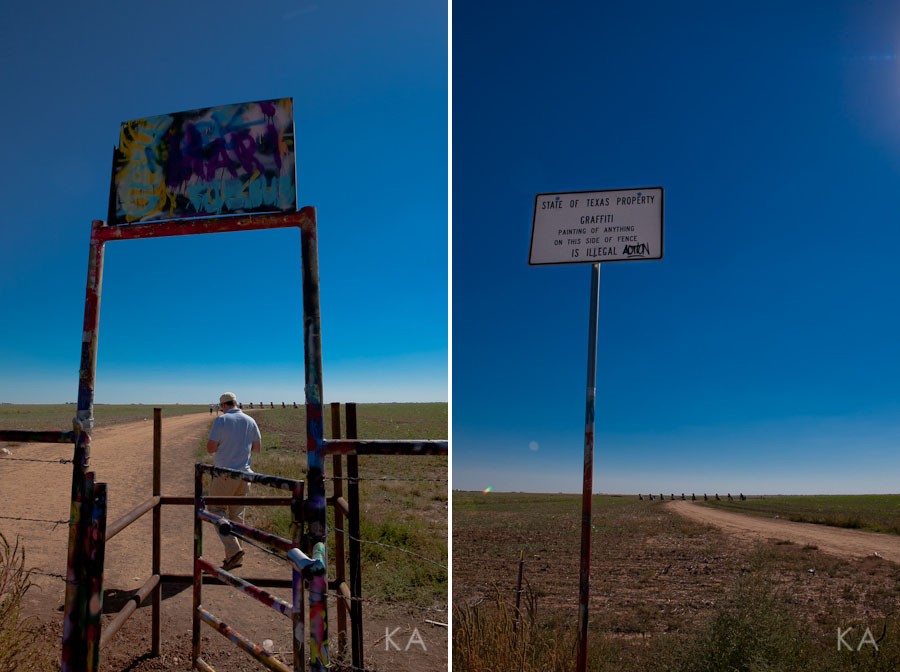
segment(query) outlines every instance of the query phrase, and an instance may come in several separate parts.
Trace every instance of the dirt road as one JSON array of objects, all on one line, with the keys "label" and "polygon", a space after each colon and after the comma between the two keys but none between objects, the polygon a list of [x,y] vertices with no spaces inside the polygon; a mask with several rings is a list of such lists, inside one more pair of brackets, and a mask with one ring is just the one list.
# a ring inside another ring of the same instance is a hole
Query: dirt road
[{"label": "dirt road", "polygon": [[842,557],[865,557],[877,555],[900,565],[900,536],[803,523],[738,514],[686,501],[674,501],[666,504],[667,507],[690,519],[715,526],[728,533],[744,537],[750,536],[765,539],[788,540],[798,544],[815,546],[821,551]]}]

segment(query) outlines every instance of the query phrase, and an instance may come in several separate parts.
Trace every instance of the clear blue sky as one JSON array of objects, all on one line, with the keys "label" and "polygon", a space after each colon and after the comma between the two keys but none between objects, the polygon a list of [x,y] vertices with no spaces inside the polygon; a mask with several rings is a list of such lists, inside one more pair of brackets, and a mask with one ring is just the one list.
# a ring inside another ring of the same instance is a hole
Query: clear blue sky
[{"label": "clear blue sky", "polygon": [[[134,3],[106,1],[86,3],[7,3],[0,27],[0,125],[3,129],[0,175],[4,256],[0,269],[3,317],[0,333],[0,401],[28,404],[76,400],[91,220],[106,218],[113,147],[122,121],[196,108],[283,97],[294,98],[299,203],[318,209],[325,401],[435,401],[448,399],[448,19],[444,2],[279,0],[258,5],[235,1]],[[108,243],[106,250],[95,396],[96,403],[208,402],[231,389],[244,401],[303,401],[302,311],[299,232],[295,229]]]},{"label": "clear blue sky", "polygon": [[665,189],[665,259],[601,265],[595,492],[900,493],[900,205],[900,5],[894,2],[793,2],[727,3],[708,1],[630,3],[522,2],[510,7],[466,1],[453,4],[453,487],[459,489],[581,492],[590,266],[529,267],[527,263],[534,197],[537,193],[661,186]]}]

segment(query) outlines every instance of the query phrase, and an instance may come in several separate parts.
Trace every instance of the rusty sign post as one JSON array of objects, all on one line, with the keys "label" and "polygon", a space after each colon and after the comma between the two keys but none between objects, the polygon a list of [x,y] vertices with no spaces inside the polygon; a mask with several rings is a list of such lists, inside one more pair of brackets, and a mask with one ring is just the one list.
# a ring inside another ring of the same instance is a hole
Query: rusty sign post
[{"label": "rusty sign post", "polygon": [[599,317],[599,279],[601,262],[661,259],[663,254],[663,191],[661,187],[625,190],[537,194],[535,202],[529,263],[533,265],[592,263],[589,321],[582,502],[579,600],[579,643],[576,671],[587,671],[587,644],[589,604],[595,413],[596,401],[596,358]]}]

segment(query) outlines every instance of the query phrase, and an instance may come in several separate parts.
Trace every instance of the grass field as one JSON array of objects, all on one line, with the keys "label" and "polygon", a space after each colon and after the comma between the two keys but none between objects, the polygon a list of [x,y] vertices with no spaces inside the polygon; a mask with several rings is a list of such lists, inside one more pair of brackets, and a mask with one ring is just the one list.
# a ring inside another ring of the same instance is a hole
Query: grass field
[{"label": "grass field", "polygon": [[[78,408],[74,404],[38,405],[0,404],[0,429],[13,430],[56,430],[67,431],[72,429],[72,422]],[[140,404],[117,405],[95,404],[94,409],[95,428],[137,421],[153,417],[153,409],[157,406]],[[158,405],[163,411],[163,416],[173,416],[204,411],[208,411],[209,405]]]},{"label": "grass field", "polygon": [[732,511],[767,517],[773,517],[793,521],[827,525],[852,529],[861,529],[883,533],[900,534],[900,495],[839,495],[751,497],[744,501],[708,501],[703,504]]},{"label": "grass field", "polygon": [[[847,561],[798,544],[744,539],[682,518],[658,502],[638,501],[636,497],[598,497],[594,498],[590,620],[590,669],[623,672],[659,670],[700,672],[774,670],[872,671],[900,669],[900,620],[896,607],[900,594],[900,567],[875,557]],[[568,671],[574,668],[577,636],[581,496],[453,492],[453,670],[459,672],[517,669],[523,672]],[[519,557],[525,551],[523,610],[516,623],[514,604]],[[837,633],[852,641],[852,650],[838,644]],[[873,639],[859,646],[868,629]]]}]

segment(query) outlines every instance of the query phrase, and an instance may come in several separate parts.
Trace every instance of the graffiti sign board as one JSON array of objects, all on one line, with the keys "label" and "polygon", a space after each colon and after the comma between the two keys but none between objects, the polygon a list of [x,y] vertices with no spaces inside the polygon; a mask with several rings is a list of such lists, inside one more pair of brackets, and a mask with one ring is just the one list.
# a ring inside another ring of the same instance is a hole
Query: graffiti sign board
[{"label": "graffiti sign board", "polygon": [[109,219],[111,225],[251,213],[292,212],[297,209],[292,98],[285,98],[207,108],[128,121],[121,125],[119,146],[115,148]]},{"label": "graffiti sign board", "polygon": [[536,195],[529,261],[530,265],[584,263],[661,259],[663,255],[663,189],[659,187],[618,190],[540,194]]}]

